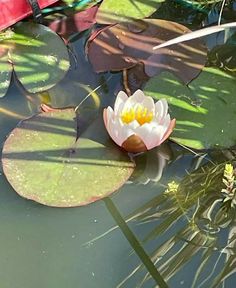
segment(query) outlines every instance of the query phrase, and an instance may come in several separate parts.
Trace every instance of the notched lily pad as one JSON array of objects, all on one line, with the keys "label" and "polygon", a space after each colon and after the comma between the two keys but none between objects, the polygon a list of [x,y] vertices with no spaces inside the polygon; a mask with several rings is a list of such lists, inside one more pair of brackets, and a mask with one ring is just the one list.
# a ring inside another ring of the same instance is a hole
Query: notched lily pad
[{"label": "notched lily pad", "polygon": [[119,0],[121,1],[113,0],[103,0],[99,8],[96,19],[98,23],[103,24],[107,24],[118,23],[127,21],[131,19],[142,19],[147,17],[154,13],[159,7],[161,2],[164,2],[164,0],[152,0],[152,4],[148,1],[132,0]]},{"label": "notched lily pad", "polygon": [[85,205],[92,202],[100,199],[115,191],[122,186],[132,173],[134,168],[134,164],[130,159],[127,154],[118,149],[112,142],[106,132],[101,119],[97,120],[88,127],[76,142],[77,134],[77,126],[76,115],[73,109],[65,109],[41,113],[19,123],[18,125],[11,133],[4,144],[2,156],[3,170],[9,182],[18,194],[24,197],[49,206],[64,207],[69,207]]},{"label": "notched lily pad", "polygon": [[66,47],[61,38],[54,32],[47,27],[39,24],[29,23],[18,23],[10,33],[10,36],[0,42],[1,47],[0,56],[1,63],[0,66],[2,72],[0,78],[0,80],[6,80],[3,82],[1,81],[0,88],[0,97],[4,96],[9,85],[12,70],[13,68],[18,79],[27,90],[32,93],[40,92],[48,89],[52,87],[60,81],[65,75],[70,66],[68,52]]},{"label": "notched lily pad", "polygon": [[144,64],[145,73],[150,77],[158,74],[164,70],[172,72],[178,76],[183,82],[188,83],[197,76],[205,64],[207,52],[206,48],[201,40],[196,39],[183,43],[176,44],[166,48],[162,48],[154,51],[153,47],[173,38],[184,34],[191,31],[186,27],[177,23],[169,21],[156,19],[145,19],[136,21],[113,25],[106,27],[99,33],[95,32],[95,37],[91,36],[88,51],[89,59],[93,66],[95,72],[102,72],[111,70],[115,71],[124,69],[128,69],[141,62]]},{"label": "notched lily pad", "polygon": [[196,149],[221,148],[227,148],[236,144],[236,137],[234,132],[236,128],[235,116],[236,114],[236,100],[235,96],[236,84],[235,78],[215,68],[204,68],[200,75],[187,86],[182,83],[176,76],[168,72],[164,72],[157,76],[149,80],[144,89],[146,94],[151,96],[156,99],[165,98],[168,100],[171,116],[177,120],[175,128],[171,138],[178,143]]}]

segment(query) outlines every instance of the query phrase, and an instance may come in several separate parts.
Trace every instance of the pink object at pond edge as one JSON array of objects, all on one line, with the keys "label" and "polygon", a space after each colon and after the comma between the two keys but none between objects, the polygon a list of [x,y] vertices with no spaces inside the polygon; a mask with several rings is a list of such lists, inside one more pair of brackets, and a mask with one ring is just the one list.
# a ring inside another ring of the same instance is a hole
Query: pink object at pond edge
[{"label": "pink object at pond edge", "polygon": [[[0,0],[0,30],[2,30],[12,25],[28,16],[32,14],[32,10],[28,0]],[[58,0],[38,0],[39,5],[41,9],[42,9],[56,2],[58,2]]]}]

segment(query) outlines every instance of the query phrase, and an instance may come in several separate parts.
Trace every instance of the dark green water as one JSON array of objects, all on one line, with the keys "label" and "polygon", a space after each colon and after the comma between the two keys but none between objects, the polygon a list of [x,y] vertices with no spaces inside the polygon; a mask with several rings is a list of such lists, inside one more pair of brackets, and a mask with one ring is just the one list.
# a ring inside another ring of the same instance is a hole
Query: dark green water
[{"label": "dark green water", "polygon": [[[163,194],[169,182],[175,181],[179,182],[198,166],[199,158],[193,153],[170,143],[139,157],[135,175],[118,191],[109,198],[97,202],[85,207],[63,209],[51,208],[23,199],[15,193],[0,170],[0,288],[75,288],[108,288],[123,287],[127,288],[142,287],[148,288],[160,286],[164,287],[163,278],[169,287],[235,287],[236,276],[234,272],[235,261],[235,238],[236,233],[234,213],[229,213],[228,219],[218,220],[215,211],[218,199],[201,194],[186,205],[186,194],[198,191],[195,184],[190,181],[188,187],[184,190],[183,195]],[[117,92],[122,89],[120,74],[97,74],[93,72],[83,52],[84,39],[80,39],[72,45],[78,56],[78,68],[72,66],[66,78],[49,91],[52,105],[60,107],[78,105],[88,93],[81,84],[86,85],[92,89],[101,86],[97,91],[101,102],[101,107],[113,104]],[[9,132],[15,127],[19,120],[27,117],[38,111],[40,100],[39,95],[29,95],[12,83],[6,97],[0,100],[0,139],[1,147]],[[204,156],[201,164],[211,165],[211,161],[215,163],[220,158],[210,154]],[[89,98],[85,101],[90,112],[95,110],[93,100]],[[201,15],[195,13],[188,21],[192,23],[199,22]],[[217,280],[223,270],[228,267],[223,281],[219,284]],[[178,18],[186,22],[183,10]],[[212,212],[207,208],[212,206]]]}]

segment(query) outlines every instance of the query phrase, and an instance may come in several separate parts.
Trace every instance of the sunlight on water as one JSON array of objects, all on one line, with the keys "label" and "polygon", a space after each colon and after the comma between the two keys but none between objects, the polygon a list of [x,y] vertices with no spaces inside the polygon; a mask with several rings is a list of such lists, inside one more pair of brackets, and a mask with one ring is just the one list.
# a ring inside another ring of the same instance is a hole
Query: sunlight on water
[{"label": "sunlight on water", "polygon": [[[20,197],[11,187],[4,176],[0,166],[0,228],[1,232],[0,243],[0,288],[7,288],[55,288],[101,288],[147,288],[156,287],[164,279],[169,286],[175,288],[188,287],[234,287],[236,278],[234,273],[236,236],[235,225],[235,207],[222,207],[223,197],[221,191],[224,163],[235,161],[235,150],[222,153],[195,152],[172,143],[167,143],[153,150],[135,157],[136,168],[134,173],[124,186],[107,200],[101,200],[85,207],[60,209],[47,207]],[[117,92],[122,89],[122,73],[94,73],[83,52],[85,39],[81,38],[72,44],[77,54],[77,64],[71,56],[72,65],[65,79],[45,93],[31,94],[12,83],[6,96],[0,100],[0,141],[1,149],[7,136],[19,121],[40,111],[40,103],[49,104],[55,107],[74,107],[88,115],[99,114],[104,106],[113,105]],[[165,14],[165,7],[162,12],[168,18],[175,17],[184,17],[183,11],[178,16],[171,5],[170,15]],[[203,123],[183,122],[183,131],[187,125],[201,127]],[[47,61],[54,63],[57,59],[50,55]],[[213,93],[215,88],[201,87],[203,91],[211,89]],[[140,26],[136,33],[141,33],[144,27]],[[196,109],[190,105],[185,109]],[[178,106],[183,102],[179,99]],[[196,18],[190,17],[190,22]],[[206,112],[202,107],[202,114]]]}]

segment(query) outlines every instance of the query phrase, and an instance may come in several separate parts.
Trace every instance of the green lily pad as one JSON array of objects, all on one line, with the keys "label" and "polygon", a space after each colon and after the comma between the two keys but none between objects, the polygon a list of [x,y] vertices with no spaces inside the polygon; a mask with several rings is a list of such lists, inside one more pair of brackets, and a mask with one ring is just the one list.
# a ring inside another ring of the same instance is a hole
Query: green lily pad
[{"label": "green lily pad", "polygon": [[32,93],[40,92],[49,89],[59,82],[65,75],[68,70],[70,65],[68,52],[66,46],[60,37],[54,32],[47,27],[39,24],[23,22],[21,22],[14,26],[12,31],[7,30],[5,38],[0,43],[0,67],[1,71],[0,76],[0,97],[3,97],[6,93],[10,82],[13,68],[18,79],[25,88],[27,90]]},{"label": "green lily pad", "polygon": [[164,0],[152,0],[152,4],[148,1],[132,0],[119,0],[121,1],[113,0],[104,0],[100,6],[96,17],[97,23],[104,24],[108,24],[124,22],[128,21],[132,19],[142,19],[147,17],[154,13],[159,7],[161,2],[164,2]]},{"label": "green lily pad", "polygon": [[11,64],[9,63],[8,58],[8,49],[3,47],[0,47],[0,72],[1,70],[0,77],[0,97],[3,97],[6,93],[10,84],[12,72],[13,69]]},{"label": "green lily pad", "polygon": [[47,27],[39,24],[30,23],[21,23],[15,26],[13,38],[11,40],[14,44],[14,48],[11,53],[11,57],[17,77],[19,80],[28,91],[34,93],[46,90],[52,87],[63,78],[64,78],[65,74],[69,68],[69,57],[67,49],[61,38],[55,33]]},{"label": "green lily pad", "polygon": [[168,100],[171,118],[176,118],[177,123],[171,138],[178,143],[196,149],[219,148],[231,147],[236,144],[236,138],[235,134],[236,126],[236,100],[235,96],[236,86],[236,79],[233,77],[215,68],[204,68],[200,75],[187,86],[182,83],[176,76],[168,72],[164,72],[157,76],[149,80],[144,89],[146,94],[151,96],[156,99],[165,98]]},{"label": "green lily pad", "polygon": [[79,126],[78,133],[81,130],[79,118],[77,118],[73,109],[66,109],[64,110],[47,112],[41,113],[19,123],[9,136],[4,144],[2,157],[3,169],[8,180],[18,194],[24,197],[49,206],[64,207],[70,207],[84,205],[100,199],[115,191],[122,186],[132,173],[134,168],[134,164],[126,154],[113,144],[106,132],[101,119],[96,120],[83,132],[77,141],[77,121]]}]

